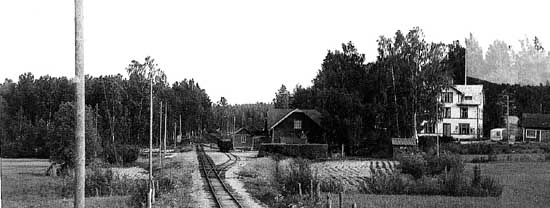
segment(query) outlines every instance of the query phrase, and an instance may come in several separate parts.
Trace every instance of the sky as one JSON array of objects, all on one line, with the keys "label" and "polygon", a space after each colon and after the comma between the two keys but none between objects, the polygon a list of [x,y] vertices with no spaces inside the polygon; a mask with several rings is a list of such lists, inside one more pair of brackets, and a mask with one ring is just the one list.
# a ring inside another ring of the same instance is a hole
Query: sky
[{"label": "sky", "polygon": [[[341,49],[341,44],[352,40],[360,52],[365,54],[368,61],[376,61],[377,40],[380,35],[391,36],[398,30],[407,31],[417,25],[424,31],[427,41],[450,43],[454,40],[460,40],[461,44],[471,32],[485,50],[494,39],[503,40],[519,50],[518,40],[527,37],[538,36],[546,48],[550,48],[550,31],[545,23],[549,18],[545,1],[524,0],[512,2],[468,0],[464,1],[349,1],[244,0],[194,1],[170,0],[84,0],[84,53],[85,73],[95,76],[114,74],[126,74],[125,67],[133,60],[143,61],[146,56],[152,56],[171,82],[193,78],[209,95],[213,102],[218,101],[222,95],[232,104],[241,103],[271,102],[277,90],[284,84],[291,90],[297,85],[309,86],[316,75],[328,50]],[[19,74],[32,71],[36,78],[45,75],[74,77],[74,3],[69,0],[2,0],[0,7],[0,54],[2,61],[0,68],[0,81],[8,78],[16,81]]]}]

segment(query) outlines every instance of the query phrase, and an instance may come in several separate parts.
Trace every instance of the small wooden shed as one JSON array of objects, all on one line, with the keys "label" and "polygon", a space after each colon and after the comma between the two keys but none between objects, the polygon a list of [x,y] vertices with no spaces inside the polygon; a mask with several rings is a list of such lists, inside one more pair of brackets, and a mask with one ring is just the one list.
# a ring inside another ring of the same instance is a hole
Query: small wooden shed
[{"label": "small wooden shed", "polygon": [[420,152],[418,147],[417,140],[413,138],[392,138],[393,156],[395,158],[405,156],[405,157],[415,155],[419,153]]}]

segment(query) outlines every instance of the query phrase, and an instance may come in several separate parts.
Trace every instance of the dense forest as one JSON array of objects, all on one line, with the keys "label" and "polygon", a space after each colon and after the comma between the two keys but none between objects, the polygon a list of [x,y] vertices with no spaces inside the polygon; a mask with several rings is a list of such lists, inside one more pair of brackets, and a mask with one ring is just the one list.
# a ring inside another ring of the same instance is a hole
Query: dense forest
[{"label": "dense forest", "polygon": [[[149,138],[150,81],[149,77],[153,77],[154,130],[159,129],[160,107],[162,101],[163,110],[168,112],[167,123],[168,135],[172,138],[174,125],[179,126],[180,115],[183,134],[208,128],[208,120],[212,118],[212,104],[207,94],[193,79],[178,81],[169,86],[164,73],[157,65],[152,58],[148,57],[143,62],[131,61],[127,68],[127,78],[120,74],[95,77],[86,76],[86,131],[87,141],[95,141],[98,145],[88,144],[87,147],[111,147],[115,144],[141,145],[148,144]],[[7,79],[0,86],[0,131],[2,156],[13,157],[34,157],[47,158],[60,152],[70,150],[70,144],[64,145],[61,149],[59,144],[71,143],[74,139],[72,132],[74,120],[72,103],[75,96],[75,85],[69,78],[44,76],[37,78],[31,73],[26,73],[19,76],[18,82]],[[153,140],[158,141],[159,134],[155,133]],[[92,132],[89,136],[88,131]]]}]

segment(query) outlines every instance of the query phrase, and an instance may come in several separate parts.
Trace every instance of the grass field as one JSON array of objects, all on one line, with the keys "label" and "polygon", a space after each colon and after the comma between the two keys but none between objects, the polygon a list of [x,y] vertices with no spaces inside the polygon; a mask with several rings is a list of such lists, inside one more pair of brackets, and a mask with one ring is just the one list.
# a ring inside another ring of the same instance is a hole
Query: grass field
[{"label": "grass field", "polygon": [[[49,161],[44,159],[2,159],[2,207],[73,207],[73,198],[64,199],[60,194],[63,183],[72,183],[72,181],[65,181],[60,177],[50,177],[44,175],[46,169],[49,165]],[[86,198],[86,203],[87,207],[126,207],[125,202],[127,197],[96,197]]]},{"label": "grass field", "polygon": [[[541,207],[550,207],[550,162],[498,162],[494,163],[480,163],[481,174],[485,176],[492,176],[501,182],[504,186],[503,194],[499,197],[461,197],[439,196],[405,195],[379,195],[352,193],[348,193],[344,194],[344,207],[351,207],[354,202],[360,207],[449,207],[453,208],[464,207],[492,207],[496,208],[505,207],[518,207],[522,208]],[[265,175],[269,175],[268,167],[259,167],[266,164],[266,158],[259,158],[244,167],[242,172],[246,186],[251,194],[261,200],[263,195],[268,193],[262,192],[267,184],[261,180]],[[465,173],[471,176],[473,167],[478,164],[467,163],[465,167]],[[335,193],[331,195],[333,207],[338,207],[338,197]],[[324,195],[321,204],[311,205],[306,207],[319,207],[326,202],[326,195]]]},{"label": "grass field", "polygon": [[[496,208],[505,207],[519,207],[523,208],[540,207],[550,207],[550,162],[510,162],[508,163],[490,163],[480,164],[482,175],[488,175],[497,178],[504,186],[504,191],[501,197],[458,197],[436,196],[393,195],[345,194],[345,207],[351,207],[354,201],[360,207],[458,207],[492,207]],[[466,165],[467,174],[472,174],[472,169],[474,165],[470,163]],[[332,195],[331,199],[337,199],[337,195]],[[333,200],[333,204],[338,202]]]}]

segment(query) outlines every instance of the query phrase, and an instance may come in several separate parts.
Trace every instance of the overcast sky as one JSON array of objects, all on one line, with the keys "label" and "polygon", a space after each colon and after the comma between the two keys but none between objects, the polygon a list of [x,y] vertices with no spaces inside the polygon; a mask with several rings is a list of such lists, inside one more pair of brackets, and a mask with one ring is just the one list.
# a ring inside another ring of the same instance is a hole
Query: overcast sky
[{"label": "overcast sky", "polygon": [[[270,102],[281,83],[292,89],[297,83],[308,87],[320,68],[322,61],[328,50],[340,49],[342,42],[353,41],[361,53],[365,53],[369,62],[376,59],[377,40],[380,35],[391,36],[399,29],[405,32],[415,26],[421,26],[428,41],[449,43],[453,40],[460,40],[462,44],[471,31],[486,51],[487,46],[495,39],[501,39],[517,48],[517,39],[538,35],[545,47],[550,49],[550,32],[547,26],[549,17],[548,6],[542,1],[525,0],[507,3],[499,1],[320,1],[277,0],[273,1],[249,0],[192,1],[170,0],[84,0],[85,73],[95,76],[120,73],[125,75],[125,67],[134,59],[141,61],[147,56],[152,56],[167,75],[170,82],[193,77],[207,92],[213,102],[225,95],[230,103]],[[24,72],[32,72],[36,78],[43,75],[74,77],[74,6],[71,0],[3,0],[0,4],[0,79],[15,79]]]}]

